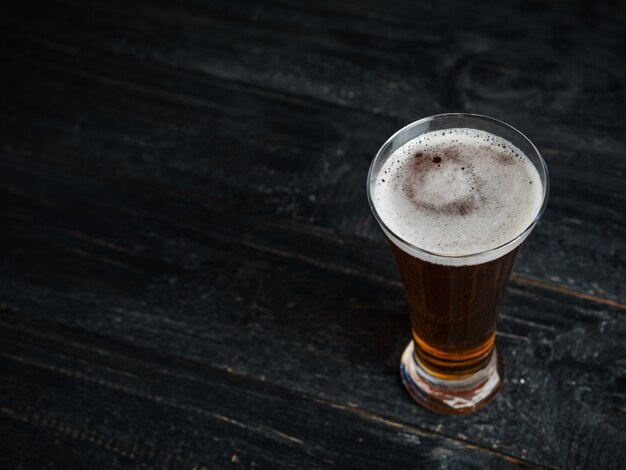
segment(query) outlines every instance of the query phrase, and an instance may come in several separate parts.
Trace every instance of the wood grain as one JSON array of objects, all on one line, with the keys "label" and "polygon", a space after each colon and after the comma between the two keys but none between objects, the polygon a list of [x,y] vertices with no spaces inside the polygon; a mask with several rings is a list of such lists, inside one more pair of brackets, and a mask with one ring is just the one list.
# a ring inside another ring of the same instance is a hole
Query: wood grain
[{"label": "wood grain", "polygon": [[[100,5],[60,0],[34,9],[18,3],[2,5],[0,35],[6,45],[0,53],[0,221],[0,429],[1,468],[209,468],[240,465],[245,468],[513,468],[621,468],[626,465],[626,375],[624,297],[626,254],[624,138],[624,6],[614,2],[546,4],[510,2],[498,9],[484,3],[461,9],[452,1],[431,4],[360,2],[287,3],[141,2],[131,5],[113,0]],[[449,110],[481,112],[512,122],[538,144],[551,170],[552,193],[548,212],[522,251],[502,312],[497,339],[508,364],[507,382],[499,399],[476,415],[448,418],[417,408],[404,392],[398,378],[399,355],[410,337],[405,302],[396,269],[366,204],[363,181],[373,153],[394,130],[417,117]]]},{"label": "wood grain", "polygon": [[[92,455],[109,454],[103,463],[114,464],[116,459],[162,468],[207,468],[235,463],[248,467],[273,468],[315,468],[336,467],[369,468],[410,467],[416,462],[429,467],[442,461],[465,468],[513,468],[530,466],[522,461],[491,450],[468,446],[454,439],[445,439],[411,426],[389,421],[372,413],[356,412],[350,407],[339,405],[200,363],[123,345],[105,339],[64,330],[47,323],[42,336],[42,325],[23,324],[16,327],[4,324],[2,359],[6,393],[19,393],[24,399],[37,404],[37,409],[0,407],[0,422],[12,419],[23,434],[25,428],[56,436],[66,447],[81,441]],[[18,453],[17,458],[29,463],[36,459]],[[46,379],[46,390],[37,386]],[[85,420],[84,409],[92,410]],[[75,406],[65,408],[69,401]]]}]

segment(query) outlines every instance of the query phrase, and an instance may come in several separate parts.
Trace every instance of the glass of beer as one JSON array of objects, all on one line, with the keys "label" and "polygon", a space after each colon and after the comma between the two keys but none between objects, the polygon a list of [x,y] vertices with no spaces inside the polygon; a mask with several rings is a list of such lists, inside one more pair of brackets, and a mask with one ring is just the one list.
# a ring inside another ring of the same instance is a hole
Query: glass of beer
[{"label": "glass of beer", "polygon": [[410,395],[423,406],[442,413],[458,414],[476,411],[491,401],[501,388],[504,377],[504,363],[495,345],[496,323],[503,292],[521,245],[539,220],[546,206],[549,189],[549,180],[546,165],[537,148],[520,132],[503,122],[485,116],[470,114],[441,114],[419,120],[398,131],[381,147],[370,166],[367,189],[370,206],[388,240],[400,271],[408,301],[412,330],[412,340],[403,353],[400,368],[402,381]]}]

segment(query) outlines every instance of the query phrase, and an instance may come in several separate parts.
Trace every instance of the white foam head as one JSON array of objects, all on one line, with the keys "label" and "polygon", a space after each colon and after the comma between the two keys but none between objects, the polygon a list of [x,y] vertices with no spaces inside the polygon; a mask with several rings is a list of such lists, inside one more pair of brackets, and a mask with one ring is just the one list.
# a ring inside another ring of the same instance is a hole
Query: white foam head
[{"label": "white foam head", "polygon": [[[485,131],[467,128],[455,128],[425,133],[401,146],[382,165],[371,188],[373,204],[387,231],[391,231],[396,237],[389,237],[403,249],[418,257],[437,264],[456,265],[478,264],[497,258],[519,245],[525,237],[516,240],[532,223],[540,211],[543,200],[542,182],[537,169],[523,152],[506,140]],[[462,257],[488,252],[504,245],[506,249],[498,250],[487,255],[469,260]],[[513,240],[517,242],[505,245]]]}]

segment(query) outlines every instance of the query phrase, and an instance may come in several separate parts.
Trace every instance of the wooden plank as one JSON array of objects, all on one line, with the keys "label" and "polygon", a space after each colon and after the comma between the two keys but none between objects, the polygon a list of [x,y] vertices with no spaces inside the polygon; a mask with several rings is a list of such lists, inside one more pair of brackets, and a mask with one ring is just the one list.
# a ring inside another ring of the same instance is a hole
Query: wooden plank
[{"label": "wooden plank", "polygon": [[4,468],[35,469],[44,470],[57,469],[61,470],[69,468],[75,469],[114,468],[144,469],[155,468],[128,456],[133,455],[133,450],[120,447],[120,443],[91,431],[84,431],[79,426],[71,427],[66,422],[56,421],[36,413],[30,415],[18,414],[4,406],[0,411],[0,431],[4,437],[0,445],[0,465]]},{"label": "wooden plank", "polygon": [[[356,413],[350,408],[206,365],[78,332],[48,322],[32,324],[27,320],[19,325],[2,325],[0,352],[3,382],[3,404],[0,408],[0,423],[10,434],[17,431],[19,438],[13,441],[10,463],[13,468],[22,464],[43,463],[42,468],[51,460],[57,465],[76,455],[67,450],[82,442],[79,461],[119,468],[120,463],[138,464],[145,468],[180,468],[205,469],[237,464],[247,468],[420,468],[444,463],[465,468],[509,468],[530,467],[524,462],[492,450],[473,447],[365,412]],[[52,435],[60,445],[46,445],[34,455],[28,452],[39,439],[49,444]]]},{"label": "wooden plank", "polygon": [[[372,115],[333,103],[327,104],[311,98],[215,78],[202,70],[186,69],[177,64],[142,62],[115,49],[105,52],[69,42],[21,37],[21,54],[10,58],[12,65],[5,73],[5,83],[15,92],[5,103],[4,145],[34,152],[56,150],[68,164],[116,166],[116,177],[123,181],[142,179],[174,186],[174,190],[202,192],[219,204],[254,209],[327,227],[343,235],[358,235],[375,241],[382,238],[368,209],[362,188],[370,158],[382,141],[405,121],[397,116]],[[516,273],[561,287],[615,300],[622,301],[625,270],[623,209],[626,194],[622,189],[623,168],[617,143],[605,142],[594,147],[577,145],[564,151],[544,146],[552,173],[552,194],[549,209],[516,266]],[[23,133],[26,123],[38,125],[39,133]],[[106,46],[108,35],[96,38]],[[565,139],[578,129],[562,133]],[[36,138],[44,131],[47,139]]]}]

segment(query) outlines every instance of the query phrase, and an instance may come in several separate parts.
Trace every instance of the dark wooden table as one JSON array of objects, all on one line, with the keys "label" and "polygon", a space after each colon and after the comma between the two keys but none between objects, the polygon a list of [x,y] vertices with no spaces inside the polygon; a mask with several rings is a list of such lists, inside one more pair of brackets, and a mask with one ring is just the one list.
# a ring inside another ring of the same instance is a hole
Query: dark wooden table
[{"label": "dark wooden table", "polygon": [[[17,2],[0,6],[0,246],[0,469],[141,468],[514,468],[626,468],[626,244],[625,207],[626,9],[618,2],[377,2],[202,1],[108,2],[52,1],[35,6]],[[476,414],[458,417],[438,416],[415,405],[401,387],[397,363],[410,334],[405,299],[392,257],[368,208],[364,190],[367,167],[379,146],[399,127],[418,118],[445,111],[475,111],[503,119],[525,132],[539,146],[551,170],[552,191],[548,210],[519,257],[503,306],[497,339],[508,365],[507,382],[496,402]]]}]

